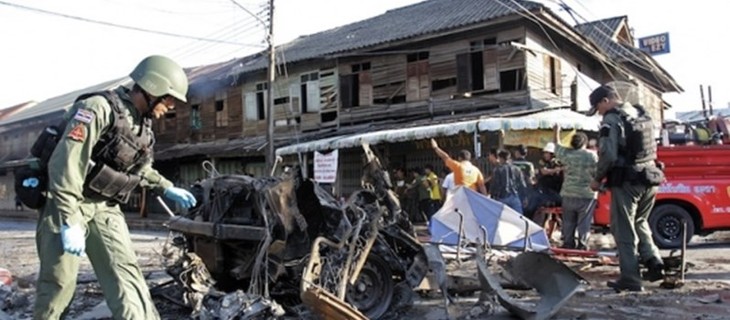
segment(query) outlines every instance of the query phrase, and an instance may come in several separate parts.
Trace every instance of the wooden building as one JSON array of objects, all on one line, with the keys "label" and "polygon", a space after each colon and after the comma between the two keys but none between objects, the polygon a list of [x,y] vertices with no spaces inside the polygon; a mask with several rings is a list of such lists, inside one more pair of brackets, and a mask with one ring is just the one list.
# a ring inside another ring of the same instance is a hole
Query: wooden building
[{"label": "wooden building", "polygon": [[[529,1],[431,0],[392,10],[372,18],[300,38],[277,48],[277,77],[272,86],[276,147],[363,132],[437,123],[569,106],[574,110],[587,110],[587,100],[578,100],[579,79],[592,79],[597,83],[615,80],[630,80],[641,87],[645,105],[655,114],[659,124],[664,106],[662,93],[682,90],[673,78],[650,57],[634,47],[625,16],[572,27],[541,4]],[[263,174],[267,109],[267,54],[263,53],[190,70],[191,86],[190,103],[156,124],[159,132],[157,157],[183,185],[208,175],[200,165],[201,160],[212,160],[220,173]],[[395,157],[400,164],[409,166],[438,161],[433,154],[413,155],[409,157]],[[341,153],[343,163],[355,165],[349,185],[356,184],[359,154],[356,149],[353,154]]]},{"label": "wooden building", "polygon": [[[215,172],[265,175],[266,125],[268,116],[274,116],[275,147],[279,148],[302,143],[311,143],[366,132],[450,123],[478,118],[526,114],[554,108],[570,108],[577,111],[587,110],[588,79],[594,84],[615,80],[628,80],[641,87],[643,104],[661,121],[662,110],[668,106],[661,99],[662,93],[682,91],[675,80],[649,56],[635,48],[626,17],[620,17],[574,26],[565,22],[543,5],[531,1],[429,0],[385,12],[378,16],[296,39],[276,48],[277,76],[272,85],[273,115],[268,115],[268,56],[266,52],[209,65],[186,69],[191,84],[187,102],[154,123],[157,136],[155,167],[178,185],[184,187]],[[0,121],[0,141],[9,135],[13,141],[12,155],[0,163],[0,180],[6,181],[14,161],[27,158],[28,145],[48,122],[69,106],[77,95],[130,81],[125,78],[45,101],[30,109]],[[389,162],[408,167],[438,162],[431,149],[418,147],[419,141],[412,141],[410,146],[396,144],[379,146]],[[341,151],[342,193],[358,183],[361,150],[353,148]],[[464,147],[479,151],[476,143],[486,148],[495,145],[490,135],[474,137],[457,134],[443,141],[454,149]],[[311,160],[311,154],[301,154],[289,161]],[[200,163],[211,162],[208,171]]]}]

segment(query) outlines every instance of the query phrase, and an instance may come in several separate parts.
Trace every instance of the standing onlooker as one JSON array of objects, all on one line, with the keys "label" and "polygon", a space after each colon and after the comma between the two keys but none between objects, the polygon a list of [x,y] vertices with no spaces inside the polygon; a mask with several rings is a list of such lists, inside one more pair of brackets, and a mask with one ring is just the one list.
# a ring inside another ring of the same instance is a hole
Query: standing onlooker
[{"label": "standing onlooker", "polygon": [[445,176],[441,185],[444,192],[446,196],[445,201],[450,192],[454,190],[456,186],[454,182],[454,176],[453,172],[448,171],[448,168],[444,170],[448,172]]},{"label": "standing onlooker", "polygon": [[442,199],[442,203],[445,202],[449,192],[453,187],[453,173],[445,166],[440,172],[439,177],[439,181]]},{"label": "standing onlooker", "polygon": [[436,174],[432,165],[428,164],[424,167],[425,176],[430,192],[430,204],[429,209],[427,215],[429,218],[437,211],[440,206],[443,199],[441,191],[441,186],[439,182],[439,178]]},{"label": "standing onlooker", "polygon": [[460,150],[457,156],[457,160],[453,160],[447,153],[440,149],[437,142],[433,139],[431,139],[432,147],[438,156],[444,161],[446,165],[454,174],[454,184],[458,186],[462,185],[466,186],[483,194],[487,195],[483,176],[480,170],[471,163],[471,153],[467,150]]},{"label": "standing onlooker", "polygon": [[530,218],[538,224],[542,226],[545,216],[539,209],[545,207],[555,207],[561,205],[560,191],[563,181],[562,165],[555,156],[555,145],[552,141],[544,146],[541,158],[537,172],[537,182],[534,188],[528,188],[527,196],[524,202],[524,215]]},{"label": "standing onlooker", "polygon": [[589,95],[591,106],[590,115],[597,113],[603,116],[599,133],[599,156],[596,174],[590,188],[597,192],[605,178],[611,192],[611,216],[610,226],[618,248],[621,275],[618,280],[606,282],[608,286],[617,290],[642,291],[640,265],[637,253],[649,270],[644,276],[644,280],[657,281],[663,278],[663,262],[658,249],[654,243],[647,219],[654,205],[658,186],[664,178],[663,174],[656,164],[656,142],[654,138],[653,124],[643,108],[622,102],[615,88],[603,84]]},{"label": "standing onlooker", "polygon": [[520,144],[513,152],[514,156],[512,163],[519,168],[520,168],[523,173],[525,182],[529,186],[535,185],[536,180],[536,175],[535,171],[534,164],[526,159],[528,153],[528,149],[524,145]]},{"label": "standing onlooker", "polygon": [[598,140],[592,138],[588,140],[587,146],[587,150],[595,153],[598,154]]},{"label": "standing onlooker", "polygon": [[489,177],[485,178],[485,184],[488,191],[489,187],[489,184],[491,180],[492,176],[493,169],[498,165],[499,161],[498,162],[497,149],[495,148],[490,148],[488,156],[489,173]]},{"label": "standing onlooker", "polygon": [[490,183],[490,188],[489,192],[493,198],[505,204],[521,214],[523,213],[522,203],[519,196],[519,190],[525,187],[524,177],[521,170],[516,166],[509,162],[510,155],[508,151],[501,149],[498,153],[498,166],[494,169]]},{"label": "standing onlooker", "polygon": [[414,193],[409,187],[409,183],[406,174],[405,169],[401,167],[397,167],[395,170],[393,175],[394,179],[394,190],[398,198],[402,208],[405,212],[409,214],[409,218],[417,212],[417,207],[416,202],[414,198]]},{"label": "standing onlooker", "polygon": [[[562,222],[563,248],[588,250],[588,240],[593,219],[593,214],[598,193],[590,189],[591,181],[596,172],[596,166],[598,159],[596,154],[586,149],[587,141],[587,136],[581,132],[576,133],[572,138],[570,143],[572,150],[559,145],[560,137],[560,128],[558,124],[554,128],[554,136],[556,155],[563,165],[564,180],[560,194],[562,198]],[[578,240],[576,245],[575,236],[576,228],[578,233]]]},{"label": "standing onlooker", "polygon": [[412,221],[417,222],[427,222],[430,218],[430,208],[431,198],[429,185],[423,169],[417,167],[411,170],[413,180],[408,186],[409,192],[413,197],[417,204],[417,209],[412,214]]}]

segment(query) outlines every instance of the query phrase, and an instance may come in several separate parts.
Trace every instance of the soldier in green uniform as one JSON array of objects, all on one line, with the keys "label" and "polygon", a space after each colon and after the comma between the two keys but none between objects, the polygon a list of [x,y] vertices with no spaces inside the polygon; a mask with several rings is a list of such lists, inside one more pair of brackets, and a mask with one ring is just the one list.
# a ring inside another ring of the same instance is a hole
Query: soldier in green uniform
[{"label": "soldier in green uniform", "polygon": [[132,88],[121,87],[102,93],[95,93],[80,97],[64,117],[67,124],[48,162],[48,190],[45,205],[41,208],[36,237],[40,266],[33,319],[59,319],[65,316],[75,291],[80,258],[88,254],[114,319],[160,319],[132,247],[128,228],[118,203],[127,202],[130,192],[137,186],[154,189],[183,207],[195,206],[195,199],[190,192],[176,187],[152,168],[152,149],[154,138],[151,128],[151,117],[159,118],[175,106],[176,100],[185,102],[189,83],[183,70],[176,62],[162,56],[150,56],[141,61],[130,75],[134,83]]},{"label": "soldier in green uniform", "polygon": [[[593,91],[589,97],[592,108],[588,115],[592,115],[596,112],[603,116],[599,134],[599,158],[595,177],[591,184],[591,190],[598,191],[605,178],[611,193],[611,216],[610,227],[618,248],[620,269],[620,277],[615,281],[610,281],[606,284],[615,290],[642,291],[640,260],[649,270],[644,275],[644,280],[655,281],[663,278],[663,263],[658,249],[654,243],[647,219],[654,205],[658,182],[657,178],[662,172],[656,168],[656,145],[653,132],[653,124],[640,107],[622,101],[614,87],[603,85]],[[637,121],[641,118],[648,121]]]}]

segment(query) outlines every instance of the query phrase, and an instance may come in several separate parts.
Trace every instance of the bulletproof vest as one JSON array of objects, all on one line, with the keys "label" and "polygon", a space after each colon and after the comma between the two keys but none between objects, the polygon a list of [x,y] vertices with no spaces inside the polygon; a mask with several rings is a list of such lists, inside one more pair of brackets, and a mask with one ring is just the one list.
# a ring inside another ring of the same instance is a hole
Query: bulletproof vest
[{"label": "bulletproof vest", "polygon": [[103,91],[80,96],[77,101],[96,95],[101,95],[108,101],[113,111],[114,119],[111,126],[107,128],[93,148],[90,168],[85,179],[83,192],[85,197],[93,199],[109,200],[121,203],[127,203],[132,191],[139,185],[141,178],[138,174],[144,165],[150,161],[152,156],[152,148],[155,142],[151,129],[151,119],[145,117],[138,133],[133,132],[128,121],[129,111],[115,92],[109,91]]},{"label": "bulletproof vest", "polygon": [[657,145],[654,136],[654,129],[653,122],[642,106],[636,105],[632,106],[638,110],[638,116],[632,118],[625,111],[614,108],[606,113],[617,113],[620,117],[622,121],[624,129],[625,145],[619,146],[618,155],[625,160],[626,165],[638,164],[656,160]]},{"label": "bulletproof vest", "polygon": [[113,111],[114,116],[114,120],[112,124],[102,135],[92,151],[92,160],[97,163],[102,163],[119,172],[136,174],[152,157],[152,149],[155,141],[151,131],[151,119],[145,117],[139,133],[133,132],[128,122],[129,115],[129,111],[123,104],[117,94],[112,91],[104,91],[93,93],[85,94],[79,97],[76,101],[86,99],[92,96],[99,95],[103,96],[109,103]]},{"label": "bulletproof vest", "polygon": [[[151,119],[145,117],[139,133],[134,133],[128,121],[129,111],[115,92],[111,91],[101,91],[82,95],[77,98],[76,102],[98,95],[104,97],[112,108],[114,118],[112,123],[102,134],[92,151],[92,156],[88,167],[83,189],[84,196],[91,199],[126,203],[135,187],[139,185],[141,178],[138,174],[146,163],[151,160],[155,140],[151,130]],[[42,199],[46,190],[47,166],[50,157],[67,125],[67,121],[63,120],[59,125],[46,127],[42,133],[31,148],[31,154],[38,158],[38,168],[34,170],[34,174],[42,184],[35,188],[20,188],[23,192],[27,191],[28,199]],[[37,201],[39,207],[43,201]]]}]

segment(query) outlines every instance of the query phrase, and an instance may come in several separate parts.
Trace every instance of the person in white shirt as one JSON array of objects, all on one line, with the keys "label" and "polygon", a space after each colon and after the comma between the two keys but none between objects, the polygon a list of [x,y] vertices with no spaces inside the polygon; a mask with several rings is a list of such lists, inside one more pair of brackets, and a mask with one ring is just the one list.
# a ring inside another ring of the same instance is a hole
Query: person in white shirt
[{"label": "person in white shirt", "polygon": [[446,191],[445,194],[444,199],[446,200],[450,194],[455,188],[456,186],[454,182],[454,177],[453,172],[451,172],[447,174],[443,180],[442,185],[441,185],[444,191]]}]

